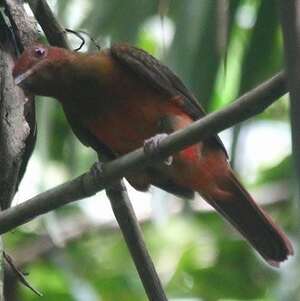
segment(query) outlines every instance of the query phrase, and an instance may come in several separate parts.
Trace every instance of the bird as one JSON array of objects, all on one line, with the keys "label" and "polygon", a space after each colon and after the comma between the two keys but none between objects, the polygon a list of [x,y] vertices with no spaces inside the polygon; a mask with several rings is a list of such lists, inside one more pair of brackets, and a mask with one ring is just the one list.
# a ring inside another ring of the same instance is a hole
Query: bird
[{"label": "bird", "polygon": [[[112,160],[143,146],[152,137],[169,134],[187,127],[197,120],[205,116],[205,112],[193,94],[173,71],[153,56],[143,50],[125,43],[119,43],[92,53],[81,53],[61,48],[36,43],[24,50],[15,64],[12,73],[16,84],[27,93],[52,97],[58,100],[74,133],[83,144]],[[219,137],[215,135],[207,138],[172,155],[172,161],[155,163],[135,172],[131,172],[126,178],[133,187],[140,191],[147,191],[151,185],[155,186],[175,195],[185,198],[193,198],[196,192],[205,200],[231,224],[261,256],[271,266],[276,267],[294,253],[290,240],[265,211],[257,205],[253,198],[241,183],[230,166],[226,150]]]}]

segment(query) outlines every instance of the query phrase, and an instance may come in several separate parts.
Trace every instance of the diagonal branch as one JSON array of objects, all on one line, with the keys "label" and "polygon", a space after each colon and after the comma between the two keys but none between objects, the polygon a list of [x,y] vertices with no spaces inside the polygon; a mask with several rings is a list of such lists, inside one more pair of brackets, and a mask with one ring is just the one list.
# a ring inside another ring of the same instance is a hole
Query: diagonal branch
[{"label": "diagonal branch", "polygon": [[[58,208],[68,203],[90,196],[114,183],[117,180],[136,170],[154,162],[154,158],[149,153],[145,154],[143,148],[140,148],[111,162],[105,163],[101,172],[95,173],[94,169],[72,180],[40,194],[32,198],[27,201],[7,210],[0,212],[0,234],[8,231],[31,220],[37,216]],[[241,97],[235,102],[224,109],[210,114],[195,122],[187,128],[176,132],[163,139],[159,147],[159,153],[162,158],[168,157],[174,153],[205,138],[232,126],[262,112],[266,108],[272,104],[275,100],[284,95],[287,91],[285,83],[285,78],[283,73],[279,73],[272,78]]]},{"label": "diagonal branch", "polygon": [[51,45],[68,49],[69,45],[67,40],[64,35],[65,31],[63,27],[59,23],[56,19],[51,10],[47,2],[43,0],[27,0],[28,3],[35,17],[42,28],[46,36],[48,41]]},{"label": "diagonal branch", "polygon": [[111,203],[112,208],[125,240],[135,265],[143,284],[149,300],[154,301],[168,301],[161,283],[143,238],[143,235],[136,216],[123,181],[121,181],[106,189],[106,193]]},{"label": "diagonal branch", "polygon": [[[0,167],[0,201],[1,209],[10,207],[13,198],[23,177],[29,159],[32,153],[35,144],[36,130],[34,98],[25,96],[22,90],[16,89],[11,71],[18,54],[20,50],[29,45],[37,38],[36,23],[33,18],[26,15],[22,4],[15,0],[6,0],[1,2],[0,21]],[[7,271],[7,265],[3,265],[4,262],[10,264],[9,265],[15,273],[16,279],[29,288],[34,291],[32,287],[21,272],[15,266],[3,249],[3,245],[1,242],[0,250],[1,265],[0,270],[4,272],[4,281],[1,274],[1,289],[0,298],[2,301],[2,289],[3,289],[5,300],[8,296],[11,287],[8,286]]]}]

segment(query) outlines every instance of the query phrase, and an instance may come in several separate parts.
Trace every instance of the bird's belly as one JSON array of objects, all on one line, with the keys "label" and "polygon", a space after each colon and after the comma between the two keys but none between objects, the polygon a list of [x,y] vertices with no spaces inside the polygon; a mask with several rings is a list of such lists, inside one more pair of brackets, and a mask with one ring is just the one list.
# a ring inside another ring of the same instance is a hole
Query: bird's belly
[{"label": "bird's belly", "polygon": [[[152,99],[147,101],[127,101],[120,104],[109,110],[105,109],[105,114],[100,114],[99,116],[88,121],[87,126],[92,134],[113,151],[116,155],[122,155],[141,147],[146,139],[154,136],[161,131],[160,126],[161,119],[169,115],[173,117],[177,115],[180,121],[174,128],[174,131],[187,126],[192,122],[190,117],[184,113],[170,101],[156,100]],[[173,163],[169,166],[164,165],[160,170],[166,176],[182,187],[198,191],[215,189],[215,180],[218,178],[228,169],[226,157],[223,150],[207,150],[203,152],[204,145],[200,142],[185,149],[173,155]]]},{"label": "bird's belly", "polygon": [[92,120],[89,120],[87,126],[93,135],[94,135],[116,153],[120,155],[127,153],[142,146],[145,140],[153,136],[159,132],[159,126],[161,118],[166,115],[166,112],[171,113],[177,110],[175,106],[168,101],[159,99],[157,100],[153,99],[149,100],[145,99],[141,100],[121,101],[110,110],[106,109],[104,114],[101,114]]}]

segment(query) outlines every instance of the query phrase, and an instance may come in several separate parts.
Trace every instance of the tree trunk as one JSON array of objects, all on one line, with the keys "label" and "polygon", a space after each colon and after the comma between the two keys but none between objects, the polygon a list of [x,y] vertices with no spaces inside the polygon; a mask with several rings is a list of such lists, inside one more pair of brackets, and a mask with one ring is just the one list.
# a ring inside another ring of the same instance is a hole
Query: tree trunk
[{"label": "tree trunk", "polygon": [[[20,88],[15,86],[12,74],[12,68],[19,52],[34,39],[36,30],[33,21],[27,18],[22,5],[19,1],[14,1],[10,0],[4,2],[6,15],[0,12],[0,167],[0,204],[1,210],[8,208],[11,204],[20,182],[24,174],[28,160],[34,147],[36,134],[34,99],[26,97]],[[3,251],[4,247],[0,237],[0,301],[4,300],[4,294],[3,290],[5,290],[4,279]],[[23,32],[29,32],[25,36]]]}]

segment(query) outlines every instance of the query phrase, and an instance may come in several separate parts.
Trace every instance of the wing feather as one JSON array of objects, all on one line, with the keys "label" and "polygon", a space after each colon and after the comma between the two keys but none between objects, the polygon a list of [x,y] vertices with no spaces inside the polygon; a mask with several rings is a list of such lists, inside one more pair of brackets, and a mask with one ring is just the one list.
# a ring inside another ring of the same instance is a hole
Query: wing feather
[{"label": "wing feather", "polygon": [[[111,47],[111,53],[114,58],[118,60],[118,62],[133,72],[139,77],[147,81],[148,84],[158,91],[165,94],[171,98],[180,95],[184,97],[184,100],[182,104],[182,109],[194,120],[200,119],[201,117],[205,116],[205,112],[195,97],[186,87],[177,75],[151,55],[141,49],[125,44],[116,44]],[[208,139],[211,144],[220,147],[227,154],[226,150],[220,138],[216,135]]]}]

